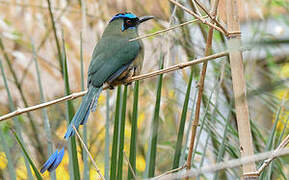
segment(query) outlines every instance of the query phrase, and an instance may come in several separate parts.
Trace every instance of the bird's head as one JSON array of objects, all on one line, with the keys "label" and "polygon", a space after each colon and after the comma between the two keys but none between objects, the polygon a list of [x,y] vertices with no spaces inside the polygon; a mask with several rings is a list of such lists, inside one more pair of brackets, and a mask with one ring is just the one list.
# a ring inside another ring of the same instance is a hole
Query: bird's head
[{"label": "bird's head", "polygon": [[137,29],[138,25],[144,22],[153,18],[155,17],[151,16],[148,16],[138,17],[132,13],[124,12],[126,13],[119,13],[117,14],[110,20],[109,25],[119,26],[121,31],[123,32],[129,29]]}]

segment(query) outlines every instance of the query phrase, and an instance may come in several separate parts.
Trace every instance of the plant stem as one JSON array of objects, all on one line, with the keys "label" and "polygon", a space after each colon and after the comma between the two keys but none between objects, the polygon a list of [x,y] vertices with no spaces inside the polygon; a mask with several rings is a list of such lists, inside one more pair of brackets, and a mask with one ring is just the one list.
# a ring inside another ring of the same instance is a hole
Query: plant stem
[{"label": "plant stem", "polygon": [[125,123],[126,117],[125,119],[126,113],[127,95],[127,86],[124,86],[123,96],[122,99],[121,114],[119,136],[119,141],[118,146],[119,144],[118,157],[118,166],[117,171],[118,171],[117,175],[117,179],[120,180],[122,180],[123,168],[123,162],[124,148],[125,130]]},{"label": "plant stem", "polygon": [[[203,62],[214,60],[221,57],[226,56],[230,53],[226,51],[219,53],[205,57],[189,61],[189,62],[182,63],[174,65],[164,69],[158,70],[148,73],[132,77],[129,81],[129,82],[133,82],[139,80],[147,79],[153,77],[170,72],[172,72],[178,70],[194,65],[199,64]],[[10,113],[4,115],[0,117],[0,121],[4,121],[5,120],[21,114],[39,109],[58,103],[69,100],[73,100],[74,99],[85,95],[87,91],[82,91],[80,92],[74,93],[61,98],[57,99],[41,104],[25,108],[19,109]],[[107,89],[109,87],[104,87],[103,90]]]},{"label": "plant stem", "polygon": [[61,51],[59,40],[57,34],[57,32],[55,24],[54,17],[52,11],[51,4],[50,0],[47,0],[48,7],[49,11],[50,18],[52,25],[54,37],[58,53],[58,58],[60,69],[60,71],[63,77],[63,63],[61,55],[62,54]]},{"label": "plant stem", "polygon": [[[207,66],[208,62],[207,61],[203,63],[203,65],[199,82],[198,84],[199,88],[196,106],[195,117],[195,118],[192,125],[191,139],[190,144],[188,158],[186,163],[187,167],[187,169],[190,169],[191,167],[192,155],[194,148],[195,138],[199,121],[200,112],[201,106],[201,102],[203,94],[205,77],[206,76]],[[208,39],[207,37],[205,52],[205,56],[209,56],[211,53],[212,41],[214,28],[212,27],[210,27],[208,34]],[[215,17],[216,16],[219,0],[216,0],[213,9],[213,17]]]},{"label": "plant stem", "polygon": [[117,168],[118,150],[118,140],[119,128],[120,110],[121,96],[122,88],[120,85],[117,90],[117,94],[115,114],[114,127],[113,137],[112,148],[111,163],[110,174],[110,178],[111,180],[115,180],[116,178],[117,172]]},{"label": "plant stem", "polygon": [[133,178],[136,173],[136,150],[137,144],[136,146],[137,134],[137,127],[138,109],[138,105],[139,87],[139,81],[136,81],[134,87],[134,92],[133,109],[131,127],[131,134],[130,147],[129,162],[131,166],[132,171],[128,171],[128,178],[129,180]]},{"label": "plant stem", "polygon": [[[235,101],[235,105],[237,120],[239,136],[241,156],[242,157],[250,156],[254,154],[253,144],[252,139],[250,124],[249,117],[249,113],[247,101],[246,90],[246,82],[244,72],[242,52],[237,48],[241,47],[241,43],[240,36],[235,35],[228,38],[228,46],[230,50],[229,56],[230,58],[230,63],[232,78],[233,88]],[[227,21],[228,31],[240,31],[240,25],[238,13],[239,13],[238,4],[241,2],[238,0],[226,0]],[[251,172],[256,172],[255,162],[242,165],[244,174]],[[253,176],[244,176],[245,179],[253,179]]]},{"label": "plant stem", "polygon": [[[17,76],[16,71],[15,73],[13,66],[12,68],[11,60],[5,50],[5,48],[1,38],[0,39],[0,48],[8,65],[8,67],[10,71],[11,72],[16,86],[18,90],[23,101],[25,107],[28,107],[28,103],[24,95],[24,92],[20,83]],[[44,157],[45,157],[43,148],[40,140],[39,139],[39,134],[33,119],[32,115],[29,113],[27,114],[32,130],[33,137],[35,141],[35,143],[33,143],[38,152],[39,152],[40,156],[39,155],[40,159],[38,160],[42,161]]]}]

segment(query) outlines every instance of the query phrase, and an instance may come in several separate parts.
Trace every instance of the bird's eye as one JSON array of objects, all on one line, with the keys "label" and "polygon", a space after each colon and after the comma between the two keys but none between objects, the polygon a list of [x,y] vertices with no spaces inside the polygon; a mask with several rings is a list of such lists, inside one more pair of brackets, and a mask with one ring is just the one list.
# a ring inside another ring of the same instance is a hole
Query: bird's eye
[{"label": "bird's eye", "polygon": [[126,24],[131,25],[132,25],[133,21],[132,23],[132,20],[128,20],[130,19],[126,20]]},{"label": "bird's eye", "polygon": [[135,28],[137,24],[135,19],[130,19],[126,18],[128,19],[124,19],[122,27],[122,31],[123,31],[129,28],[132,29],[134,29]]}]

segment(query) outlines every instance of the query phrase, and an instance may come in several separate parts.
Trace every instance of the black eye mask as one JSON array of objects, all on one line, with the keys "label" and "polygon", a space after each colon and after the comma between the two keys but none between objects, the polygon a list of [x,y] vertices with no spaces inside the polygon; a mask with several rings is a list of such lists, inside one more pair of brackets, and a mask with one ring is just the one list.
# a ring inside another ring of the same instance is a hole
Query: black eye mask
[{"label": "black eye mask", "polygon": [[122,31],[123,31],[127,29],[132,29],[136,28],[136,27],[138,23],[138,18],[125,18],[123,21]]}]

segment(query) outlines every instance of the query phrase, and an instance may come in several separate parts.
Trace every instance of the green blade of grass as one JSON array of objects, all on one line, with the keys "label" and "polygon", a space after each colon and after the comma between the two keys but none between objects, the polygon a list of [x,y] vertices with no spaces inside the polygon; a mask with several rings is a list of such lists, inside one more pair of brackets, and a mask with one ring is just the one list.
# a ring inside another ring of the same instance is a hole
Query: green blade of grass
[{"label": "green blade of grass", "polygon": [[[0,58],[0,67],[4,84],[7,94],[9,102],[9,106],[11,111],[15,110],[15,108],[11,94],[9,89],[7,80],[2,63],[2,61]],[[21,143],[23,140],[21,130],[21,126],[19,122],[19,116],[18,119],[15,117],[13,117],[13,120],[16,131],[20,136]],[[33,179],[33,175],[32,175],[28,160],[27,159],[25,155],[23,154],[24,157],[26,170],[27,170],[28,178],[32,180]],[[10,174],[11,177],[13,178],[15,175]],[[12,169],[8,169],[10,170],[8,171],[12,173]],[[8,151],[6,152],[9,152],[9,148]],[[10,155],[6,156],[9,157]]]},{"label": "green blade of grass", "polygon": [[[1,124],[0,127],[0,138],[1,138],[0,140],[6,156],[8,163],[8,167],[9,175],[11,180],[16,180],[16,175],[15,170],[13,165],[13,161],[11,157],[10,151],[5,139],[3,131],[3,124]],[[7,83],[7,81],[2,64],[2,60],[0,58],[0,66],[2,74],[3,80],[6,88],[8,86]],[[8,96],[9,98],[9,93]]]},{"label": "green blade of grass", "polygon": [[55,41],[57,49],[58,55],[58,59],[59,63],[60,71],[62,74],[63,77],[64,73],[63,66],[64,68],[63,62],[60,44],[59,41],[57,34],[56,26],[55,23],[52,11],[51,4],[50,0],[47,0],[48,8],[51,22],[54,36]]},{"label": "green blade of grass", "polygon": [[[276,115],[273,126],[268,139],[266,143],[265,151],[273,150],[274,148],[274,142],[276,138],[277,129],[277,125],[279,121],[280,117],[280,113],[282,109],[283,105],[283,102],[279,107],[277,112]],[[262,179],[270,179],[272,175],[273,165],[275,164],[274,161],[273,162],[272,161],[267,169],[268,170],[263,171],[263,172],[260,177]]]},{"label": "green blade of grass", "polygon": [[[201,121],[200,125],[201,124],[197,137],[195,145],[195,150],[193,152],[192,156],[192,160],[193,160],[196,154],[199,144],[201,135],[204,128],[204,126],[206,122],[207,118],[206,120],[206,117],[209,112],[209,105],[211,104],[207,103],[207,105],[204,101],[204,104],[206,104],[204,112],[203,112],[204,114],[201,120]],[[214,87],[211,91],[210,94],[209,101],[212,99],[214,91],[215,91],[215,87],[216,87],[215,85]]]},{"label": "green blade of grass", "polygon": [[284,168],[284,164],[285,166],[289,163],[287,162],[282,161],[282,159],[276,159],[275,162],[276,167],[274,167],[279,173],[280,171],[279,177],[277,176],[276,180],[277,178],[282,179],[288,179],[287,176],[288,178],[288,173],[286,173],[286,168]]},{"label": "green blade of grass", "polygon": [[[151,126],[151,131],[150,135],[149,146],[147,154],[146,167],[145,177],[153,177],[155,172],[155,167],[157,148],[158,129],[159,123],[159,115],[160,109],[161,95],[163,76],[163,74],[161,74],[158,79],[157,91],[156,96],[156,101],[155,105],[154,114]],[[161,61],[160,69],[163,69],[163,64],[164,64],[163,60],[163,56],[162,54],[160,59]]]},{"label": "green blade of grass", "polygon": [[[219,161],[220,163],[225,153],[225,147],[226,149],[225,145],[226,147],[225,143],[228,137],[227,136],[229,124],[230,120],[231,112],[229,112],[228,115],[226,122],[226,123],[222,139],[219,149],[218,154],[216,160],[217,164]],[[218,178],[219,173],[217,170],[214,176],[214,180],[217,180]]]},{"label": "green blade of grass", "polygon": [[127,96],[127,86],[124,86],[123,96],[122,98],[121,115],[120,123],[119,140],[118,161],[117,171],[118,171],[117,175],[117,179],[120,180],[122,180],[123,169],[123,165],[124,147],[124,141],[125,127],[125,123],[126,117],[125,119],[126,114],[126,110]]},{"label": "green blade of grass", "polygon": [[[42,110],[42,115],[44,120],[44,124],[45,132],[48,144],[48,153],[51,154],[53,153],[53,149],[52,140],[51,130],[48,116],[46,107],[45,109],[44,107]],[[33,59],[35,63],[35,67],[37,76],[38,84],[39,88],[40,96],[41,103],[44,103],[45,101],[44,93],[43,90],[41,77],[38,63],[37,56],[34,46],[34,45],[33,41],[32,43]],[[54,171],[49,173],[52,180],[55,180],[56,178],[56,172]]]},{"label": "green blade of grass", "polygon": [[[12,75],[14,82],[15,85],[18,90],[25,107],[29,107],[28,102],[24,94],[24,91],[17,75],[17,73],[13,67],[12,61],[9,57],[7,52],[6,51],[3,43],[1,37],[0,38],[0,48],[2,52],[8,66],[8,68]],[[40,158],[44,158],[44,152],[39,135],[41,133],[38,133],[38,129],[34,121],[34,119],[30,112],[27,112],[27,116],[29,120],[30,126],[32,130],[32,136],[30,136],[30,139],[34,139],[35,140],[35,144],[34,142],[33,145],[37,150],[41,156],[40,157]],[[11,111],[15,110],[14,106],[13,108],[9,107],[11,108]],[[13,106],[15,105],[12,103],[10,103],[10,106]],[[16,129],[17,133],[18,133],[17,127]],[[16,124],[18,123],[15,123],[16,127],[17,126]],[[22,136],[19,137],[22,138]]]},{"label": "green blade of grass", "polygon": [[5,139],[3,131],[3,127],[1,126],[3,126],[1,123],[0,128],[0,140],[2,147],[4,150],[6,158],[8,162],[8,168],[9,176],[11,180],[16,180],[16,176],[15,169],[13,163],[13,161],[11,157],[11,153]]},{"label": "green blade of grass", "polygon": [[196,103],[197,95],[197,91],[195,91],[194,94],[194,96],[192,104],[190,119],[188,125],[187,129],[186,130],[185,142],[184,147],[182,151],[179,166],[184,164],[186,160],[187,156],[186,149],[187,151],[188,147],[187,149],[189,141],[189,136],[192,124],[194,116],[194,111]]},{"label": "green blade of grass", "polygon": [[108,90],[106,93],[106,115],[105,132],[105,179],[109,179],[109,162],[110,148],[109,150],[110,142],[110,116],[109,118],[110,112],[110,108],[109,104],[110,98],[110,94]]},{"label": "green blade of grass", "polygon": [[13,134],[14,134],[15,137],[22,150],[29,162],[29,163],[31,166],[33,170],[35,175],[38,180],[42,180],[42,178],[38,170],[34,164],[32,160],[24,147],[24,146],[21,141],[16,132],[12,129],[11,129]]},{"label": "green blade of grass", "polygon": [[184,130],[187,114],[188,106],[190,98],[191,88],[193,77],[193,69],[191,69],[189,80],[187,88],[184,102],[182,111],[180,123],[179,127],[177,140],[176,144],[174,157],[172,169],[174,169],[178,167],[179,165],[181,155],[182,145],[183,140]]},{"label": "green blade of grass", "polygon": [[[138,110],[138,106],[139,88],[139,81],[136,81],[134,85],[134,93],[133,106],[131,130],[130,148],[129,161],[129,162],[134,173],[136,174],[136,149],[137,131],[137,126]],[[128,174],[128,180],[133,179],[133,174],[129,169]]]},{"label": "green blade of grass", "polygon": [[289,117],[289,116],[288,116],[285,123],[281,133],[277,142],[278,146],[280,144],[284,135],[287,128]]},{"label": "green blade of grass", "polygon": [[[209,142],[208,144],[210,138],[209,137],[208,135],[205,142],[205,145],[202,153],[201,160],[199,167],[202,167],[204,163],[205,160],[208,147]],[[200,179],[202,175],[199,176],[198,175],[196,179],[199,180],[200,180]]]},{"label": "green blade of grass", "polygon": [[280,113],[282,109],[282,105],[279,106],[281,107],[279,107],[277,112],[276,115],[272,129],[268,140],[267,141],[265,149],[267,151],[272,150],[274,147],[274,141],[275,135],[277,131],[276,132],[278,122],[279,122]]},{"label": "green blade of grass", "polygon": [[[70,159],[69,163],[71,164],[70,167],[72,167],[72,171],[73,179],[77,180],[80,179],[80,175],[79,166],[77,155],[77,148],[76,143],[75,136],[72,136],[69,141],[70,151],[69,149]],[[65,95],[69,95],[70,93],[70,89],[68,72],[67,65],[66,54],[65,47],[65,43],[64,38],[62,33],[63,50],[63,54],[62,59],[63,63],[63,70],[65,89]],[[73,105],[71,101],[67,101],[66,110],[68,124],[70,123],[74,115],[74,109]]]},{"label": "green blade of grass", "polygon": [[[83,55],[83,42],[82,33],[80,33],[80,55],[81,79],[81,90],[84,91],[84,72]],[[88,155],[86,151],[84,149],[83,152],[83,161],[84,165],[83,174],[83,178],[84,180],[88,180],[89,178],[89,170],[88,159]],[[87,124],[84,124],[83,127],[83,141],[86,146],[87,146]]]},{"label": "green blade of grass", "polygon": [[118,150],[119,128],[120,110],[121,103],[121,97],[122,89],[120,85],[117,90],[117,94],[115,114],[114,127],[113,137],[112,148],[111,163],[110,174],[110,178],[111,180],[115,180],[116,179],[117,169]]}]

